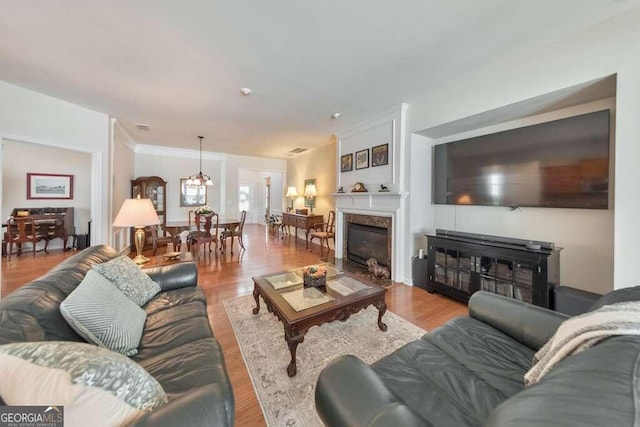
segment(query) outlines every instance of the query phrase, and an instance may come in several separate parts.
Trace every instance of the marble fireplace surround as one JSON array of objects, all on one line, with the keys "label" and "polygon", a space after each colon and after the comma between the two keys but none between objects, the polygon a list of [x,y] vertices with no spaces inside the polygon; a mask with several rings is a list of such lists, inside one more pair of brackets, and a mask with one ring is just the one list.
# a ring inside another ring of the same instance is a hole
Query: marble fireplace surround
[{"label": "marble fireplace surround", "polygon": [[348,236],[348,224],[357,224],[382,228],[387,230],[387,249],[388,257],[384,260],[376,260],[379,262],[388,266],[389,269],[392,273],[392,234],[392,218],[387,216],[357,214],[351,213],[346,213],[344,216],[343,237],[344,236],[343,242],[342,259],[348,259],[347,246],[349,240],[345,237]]}]

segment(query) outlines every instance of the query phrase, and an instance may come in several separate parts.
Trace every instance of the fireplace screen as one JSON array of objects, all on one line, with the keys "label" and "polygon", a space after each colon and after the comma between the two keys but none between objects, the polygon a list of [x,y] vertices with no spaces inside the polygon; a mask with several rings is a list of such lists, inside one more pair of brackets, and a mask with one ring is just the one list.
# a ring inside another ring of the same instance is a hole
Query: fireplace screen
[{"label": "fireplace screen", "polygon": [[348,223],[347,228],[347,259],[354,262],[364,265],[369,258],[375,258],[379,264],[389,267],[388,234],[388,229],[359,224]]}]

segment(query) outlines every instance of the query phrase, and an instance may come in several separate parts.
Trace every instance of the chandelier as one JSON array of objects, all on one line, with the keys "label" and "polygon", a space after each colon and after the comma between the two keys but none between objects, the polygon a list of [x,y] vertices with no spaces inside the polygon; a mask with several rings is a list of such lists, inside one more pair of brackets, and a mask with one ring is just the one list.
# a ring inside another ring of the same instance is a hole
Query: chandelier
[{"label": "chandelier", "polygon": [[200,145],[200,168],[198,173],[189,176],[186,182],[187,185],[192,186],[208,185],[213,185],[213,181],[211,179],[209,175],[202,173],[202,144],[203,136],[198,136]]}]

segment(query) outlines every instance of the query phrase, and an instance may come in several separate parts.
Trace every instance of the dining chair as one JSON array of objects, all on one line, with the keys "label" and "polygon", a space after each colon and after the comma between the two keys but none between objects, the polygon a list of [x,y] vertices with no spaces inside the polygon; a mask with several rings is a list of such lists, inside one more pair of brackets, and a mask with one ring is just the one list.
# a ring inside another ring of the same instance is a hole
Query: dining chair
[{"label": "dining chair", "polygon": [[155,225],[150,227],[151,229],[152,240],[153,248],[153,256],[155,256],[157,252],[158,247],[167,245],[170,243],[174,244],[174,237],[167,234],[165,230],[164,236],[159,236],[159,231],[163,229],[161,229],[160,225]]},{"label": "dining chair", "polygon": [[223,254],[226,249],[226,239],[230,237],[231,239],[231,255],[233,255],[233,247],[234,237],[237,237],[240,246],[242,250],[246,250],[243,244],[242,236],[243,234],[243,230],[247,214],[247,210],[242,210],[240,222],[237,226],[232,229],[226,229],[221,232],[222,246],[221,250]]},{"label": "dining chair", "polygon": [[22,243],[31,243],[33,256],[35,257],[37,241],[45,240],[44,252],[48,254],[48,240],[46,235],[38,233],[38,227],[33,218],[26,217],[22,218],[9,218],[7,225],[8,252],[7,257],[10,262],[13,249],[13,245],[16,244],[18,248],[18,254],[22,253]]},{"label": "dining chair", "polygon": [[209,252],[212,253],[211,244],[215,242],[215,250],[217,255],[219,236],[218,237],[219,221],[219,215],[215,213],[204,215],[195,214],[194,222],[195,230],[190,232],[188,236],[187,243],[189,250],[193,250],[195,244],[195,252],[198,253],[201,245],[203,246],[208,244]]},{"label": "dining chair", "polygon": [[309,250],[312,251],[312,246],[311,244],[316,237],[320,239],[321,253],[323,249],[323,242],[326,242],[327,248],[329,250],[329,238],[332,238],[335,246],[335,211],[330,211],[328,216],[328,220],[326,223],[322,223],[313,225],[314,231],[311,231],[309,235]]}]

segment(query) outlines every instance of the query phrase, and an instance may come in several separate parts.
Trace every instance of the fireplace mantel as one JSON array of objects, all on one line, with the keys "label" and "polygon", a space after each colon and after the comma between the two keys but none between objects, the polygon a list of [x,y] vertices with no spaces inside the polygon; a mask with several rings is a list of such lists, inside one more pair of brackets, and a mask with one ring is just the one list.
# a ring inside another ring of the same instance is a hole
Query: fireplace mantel
[{"label": "fireplace mantel", "polygon": [[[345,236],[344,231],[344,215],[353,214],[385,216],[392,219],[392,242],[391,265],[392,281],[404,281],[405,276],[404,265],[404,246],[403,233],[405,220],[404,215],[406,200],[408,193],[396,192],[376,192],[348,193],[333,193],[336,204],[336,248],[343,248]],[[336,258],[343,258],[343,251],[336,250]]]},{"label": "fireplace mantel", "polygon": [[402,201],[409,193],[375,192],[360,192],[348,193],[331,193],[336,201],[336,209],[348,209],[371,210],[387,212],[394,212],[400,208],[401,199]]}]

